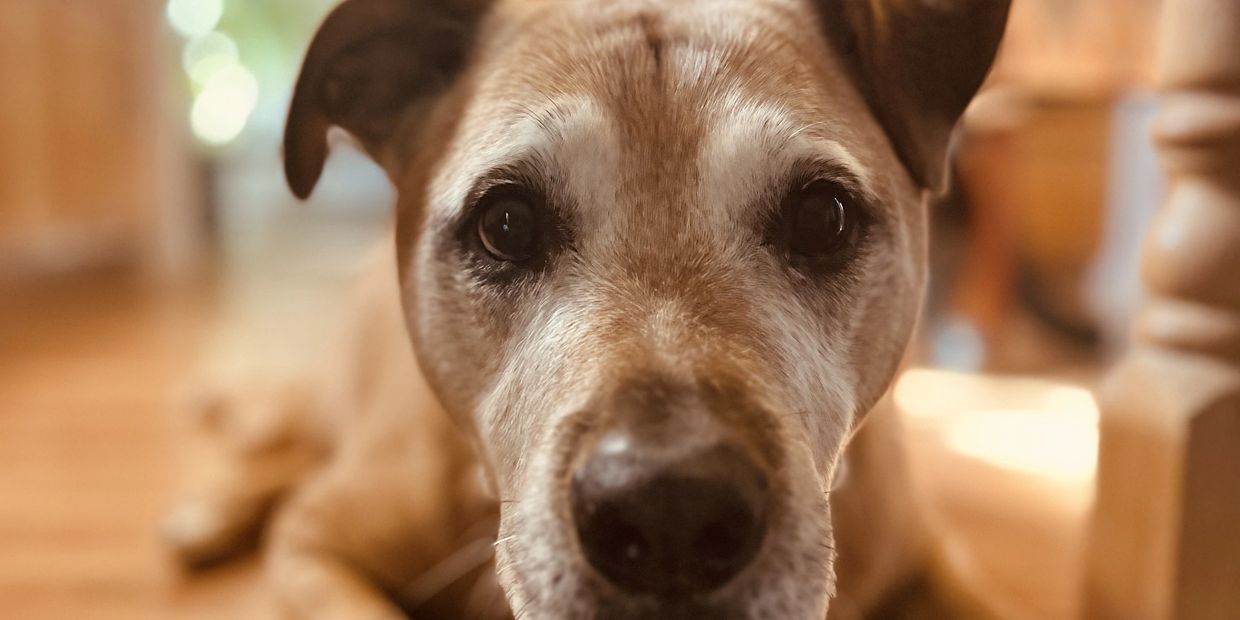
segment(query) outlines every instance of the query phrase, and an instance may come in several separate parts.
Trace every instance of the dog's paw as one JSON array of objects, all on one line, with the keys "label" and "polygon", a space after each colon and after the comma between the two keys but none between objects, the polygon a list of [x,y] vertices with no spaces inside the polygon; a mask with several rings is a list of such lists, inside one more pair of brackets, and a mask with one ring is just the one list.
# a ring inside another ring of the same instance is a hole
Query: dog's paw
[{"label": "dog's paw", "polygon": [[202,496],[181,499],[166,513],[160,527],[161,538],[168,549],[182,566],[192,569],[207,567],[233,558],[254,548],[259,538],[265,518],[270,506],[255,502],[246,503]]},{"label": "dog's paw", "polygon": [[309,404],[309,392],[290,381],[253,381],[201,384],[183,393],[176,411],[183,432],[179,452],[184,459],[178,499],[164,517],[160,536],[174,557],[185,567],[194,568],[225,561],[255,548],[270,513],[284,495],[327,458],[328,450]]}]

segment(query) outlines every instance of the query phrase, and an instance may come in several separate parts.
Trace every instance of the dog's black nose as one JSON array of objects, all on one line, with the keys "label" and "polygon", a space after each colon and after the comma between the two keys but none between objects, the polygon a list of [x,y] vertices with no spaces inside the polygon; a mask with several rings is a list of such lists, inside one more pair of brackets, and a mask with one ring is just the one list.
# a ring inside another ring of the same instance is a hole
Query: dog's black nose
[{"label": "dog's black nose", "polygon": [[723,585],[755,559],[767,527],[768,483],[766,475],[740,447],[725,443],[703,444],[689,440],[689,449],[652,448],[624,431],[614,430],[602,436],[575,471],[570,492],[575,525],[584,555],[593,567],[614,584],[629,592],[671,599],[711,591]]}]

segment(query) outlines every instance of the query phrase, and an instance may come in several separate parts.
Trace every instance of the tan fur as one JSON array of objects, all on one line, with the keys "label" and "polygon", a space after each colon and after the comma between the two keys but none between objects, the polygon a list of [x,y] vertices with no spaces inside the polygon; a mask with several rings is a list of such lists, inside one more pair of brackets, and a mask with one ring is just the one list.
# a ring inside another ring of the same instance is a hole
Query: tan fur
[{"label": "tan fur", "polygon": [[[580,443],[607,417],[601,400],[646,375],[710,388],[723,426],[743,436],[772,466],[776,519],[757,559],[706,602],[753,618],[822,617],[833,593],[836,617],[867,613],[926,566],[915,502],[906,484],[896,422],[886,407],[873,410],[895,371],[912,328],[924,279],[925,191],[902,161],[855,79],[855,68],[825,41],[812,4],[797,0],[673,2],[498,2],[476,26],[466,67],[444,90],[410,101],[401,117],[357,126],[358,101],[315,103],[324,64],[350,41],[316,41],[294,103],[286,154],[295,191],[309,193],[325,155],[321,132],[334,122],[354,131],[400,189],[394,248],[365,284],[341,349],[311,385],[324,391],[316,400],[329,410],[328,463],[301,482],[312,464],[286,468],[282,479],[247,491],[266,500],[294,485],[297,493],[279,512],[268,550],[273,585],[293,618],[352,618],[473,617],[506,612],[504,598],[518,617],[578,619],[609,609],[631,618],[658,613],[651,602],[625,599],[583,566],[567,515],[565,487]],[[514,173],[536,184],[566,215],[575,237],[538,277],[502,290],[468,274],[452,236],[474,186]],[[874,210],[865,249],[845,271],[826,281],[790,269],[761,246],[762,206],[797,167],[823,165],[846,180]],[[414,6],[389,0],[352,0],[324,31],[356,37],[371,6],[377,23],[423,24]],[[221,535],[259,517],[223,506],[229,527],[175,541],[190,551],[227,546]],[[494,571],[475,542],[497,533]],[[259,460],[242,460],[241,470],[263,468]],[[946,145],[918,142],[918,154]],[[844,458],[850,473],[835,485]]]}]

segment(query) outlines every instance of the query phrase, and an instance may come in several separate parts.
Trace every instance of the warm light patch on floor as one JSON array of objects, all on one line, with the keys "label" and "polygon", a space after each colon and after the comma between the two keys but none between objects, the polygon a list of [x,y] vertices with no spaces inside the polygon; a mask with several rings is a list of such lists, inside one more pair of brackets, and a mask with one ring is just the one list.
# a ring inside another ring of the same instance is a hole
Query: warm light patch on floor
[{"label": "warm light patch on floor", "polygon": [[995,376],[918,368],[905,371],[895,386],[894,399],[900,410],[915,423],[933,426],[951,451],[1009,470],[1069,482],[1086,482],[1093,479],[1096,466],[1098,438],[1098,409],[1092,394],[1082,387],[1040,379]]}]

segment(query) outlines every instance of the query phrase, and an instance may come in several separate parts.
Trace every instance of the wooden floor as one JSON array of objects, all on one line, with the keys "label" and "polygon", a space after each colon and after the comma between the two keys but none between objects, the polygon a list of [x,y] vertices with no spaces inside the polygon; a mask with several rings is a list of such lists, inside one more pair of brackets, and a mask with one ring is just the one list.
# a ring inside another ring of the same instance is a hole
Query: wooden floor
[{"label": "wooden floor", "polygon": [[[269,616],[257,577],[257,562],[252,559],[191,577],[181,575],[157,543],[157,523],[172,494],[177,474],[178,443],[168,407],[178,385],[194,365],[213,304],[208,289],[170,290],[105,276],[18,291],[0,291],[0,618],[25,620],[254,618]],[[1060,619],[1071,614],[1083,502],[1073,499],[1064,503],[1061,491],[953,457],[932,441],[915,442],[914,456],[962,561],[996,598],[1010,602],[1012,620]]]},{"label": "wooden floor", "polygon": [[241,565],[191,580],[184,580],[159,547],[155,528],[176,479],[176,457],[168,404],[177,384],[195,359],[208,304],[200,292],[168,291],[108,276],[0,293],[0,617],[27,620],[60,619],[225,618],[246,617],[258,607],[252,567]]}]

